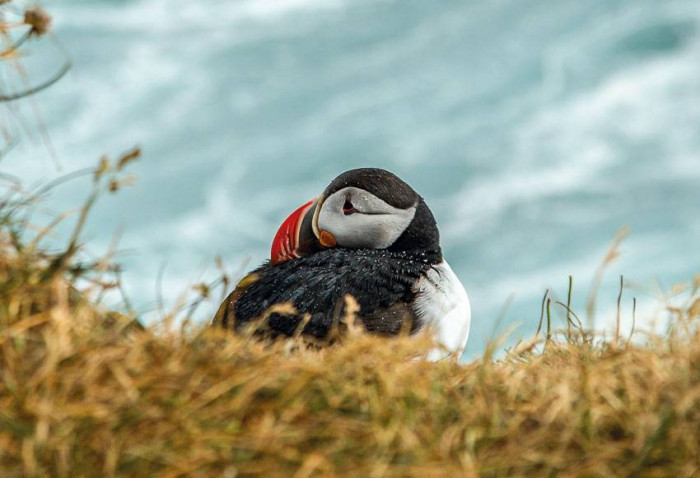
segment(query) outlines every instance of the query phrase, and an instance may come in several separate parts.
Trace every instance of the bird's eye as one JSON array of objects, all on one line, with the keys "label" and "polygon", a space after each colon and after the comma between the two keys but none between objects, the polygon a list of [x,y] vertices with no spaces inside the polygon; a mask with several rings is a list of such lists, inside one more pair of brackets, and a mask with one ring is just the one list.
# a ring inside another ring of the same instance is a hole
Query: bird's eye
[{"label": "bird's eye", "polygon": [[343,212],[345,215],[349,215],[354,213],[357,211],[356,210],[351,201],[348,197],[343,206]]}]

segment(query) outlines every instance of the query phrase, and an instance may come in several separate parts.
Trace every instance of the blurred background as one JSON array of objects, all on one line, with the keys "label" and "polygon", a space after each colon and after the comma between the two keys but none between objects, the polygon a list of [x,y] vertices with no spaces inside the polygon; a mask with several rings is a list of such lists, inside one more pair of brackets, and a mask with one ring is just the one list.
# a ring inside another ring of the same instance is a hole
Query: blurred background
[{"label": "blurred background", "polygon": [[[598,302],[598,327],[605,327],[613,317],[620,273],[628,285],[623,296],[623,325],[630,327],[632,297],[639,298],[638,319],[663,319],[662,292],[700,272],[700,13],[697,0],[564,1],[286,0],[189,1],[181,0],[60,1],[43,5],[53,17],[56,41],[33,44],[24,64],[30,79],[47,77],[69,58],[74,67],[65,79],[38,95],[36,104],[13,119],[17,134],[30,137],[2,160],[1,169],[38,184],[140,145],[144,156],[132,169],[138,184],[100,202],[86,235],[92,252],[104,252],[117,231],[121,230],[119,260],[124,266],[127,294],[146,317],[155,317],[156,285],[160,270],[163,298],[170,305],[195,282],[216,276],[214,257],[219,253],[230,273],[255,266],[268,257],[271,240],[281,221],[297,206],[320,193],[334,176],[353,167],[372,166],[392,170],[422,194],[438,219],[445,256],[465,284],[472,300],[473,322],[466,357],[482,353],[486,340],[517,324],[513,339],[534,333],[546,287],[562,300],[571,274],[574,278],[574,306],[582,315],[589,286],[618,229],[629,225],[631,234],[621,245],[622,255],[607,271]],[[87,194],[88,177],[56,188],[48,203],[54,212],[78,206]],[[38,118],[44,127],[26,126]],[[213,311],[202,309],[201,321]]]}]

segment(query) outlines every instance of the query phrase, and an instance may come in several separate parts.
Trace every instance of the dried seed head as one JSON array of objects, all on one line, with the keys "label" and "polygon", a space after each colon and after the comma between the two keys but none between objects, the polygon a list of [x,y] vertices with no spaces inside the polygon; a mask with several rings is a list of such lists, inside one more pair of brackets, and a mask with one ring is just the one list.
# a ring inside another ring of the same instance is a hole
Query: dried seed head
[{"label": "dried seed head", "polygon": [[30,33],[37,36],[41,36],[49,31],[51,24],[51,18],[45,10],[40,7],[36,6],[25,11],[24,16],[24,23],[31,27]]},{"label": "dried seed head", "polygon": [[127,164],[139,158],[141,154],[141,150],[139,147],[135,147],[130,151],[126,153],[121,156],[117,163],[117,170],[119,171],[123,169]]},{"label": "dried seed head", "polygon": [[197,284],[192,287],[194,291],[198,292],[202,298],[208,298],[210,294],[210,290],[208,285],[204,283],[200,283],[198,284]]}]

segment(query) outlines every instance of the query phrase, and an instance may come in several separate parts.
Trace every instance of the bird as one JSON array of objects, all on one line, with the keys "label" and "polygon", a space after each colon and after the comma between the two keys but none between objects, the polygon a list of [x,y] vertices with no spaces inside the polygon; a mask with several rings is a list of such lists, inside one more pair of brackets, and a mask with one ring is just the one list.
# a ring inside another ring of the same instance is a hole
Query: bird
[{"label": "bird", "polygon": [[253,325],[263,328],[275,337],[301,335],[316,339],[325,339],[332,333],[334,325],[349,306],[348,295],[352,298],[360,324],[369,333],[387,336],[430,330],[444,351],[461,354],[466,346],[471,320],[471,308],[466,290],[443,256],[437,223],[425,200],[409,185],[391,172],[376,168],[360,168],[344,172],[331,181],[321,195],[298,208],[282,223],[272,242],[270,259],[244,277],[222,303],[213,321],[215,325],[238,331]]}]

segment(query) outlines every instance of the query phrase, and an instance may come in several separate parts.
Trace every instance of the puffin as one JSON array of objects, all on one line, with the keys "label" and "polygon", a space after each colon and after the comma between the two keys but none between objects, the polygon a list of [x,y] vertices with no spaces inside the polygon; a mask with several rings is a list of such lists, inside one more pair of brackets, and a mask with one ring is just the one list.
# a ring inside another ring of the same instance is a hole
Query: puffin
[{"label": "puffin", "polygon": [[359,168],[342,173],[327,186],[321,195],[298,208],[282,223],[272,242],[270,259],[244,277],[218,308],[213,324],[239,332],[252,328],[277,336],[303,335],[313,339],[326,339],[333,334],[340,318],[352,307],[355,319],[369,333],[391,336],[429,331],[446,352],[462,354],[469,334],[471,315],[470,303],[466,290],[443,256],[437,223],[425,200],[409,185],[391,172],[375,168]]}]

